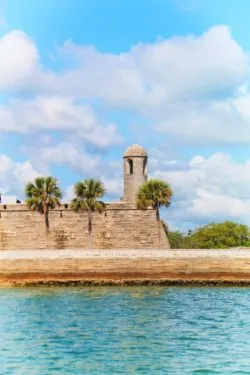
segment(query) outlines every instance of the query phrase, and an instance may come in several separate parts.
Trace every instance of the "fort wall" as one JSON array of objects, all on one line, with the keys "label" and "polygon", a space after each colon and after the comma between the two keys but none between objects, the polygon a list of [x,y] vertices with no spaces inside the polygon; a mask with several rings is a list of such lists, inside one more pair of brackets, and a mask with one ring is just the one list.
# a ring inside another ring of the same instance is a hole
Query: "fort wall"
[{"label": "fort wall", "polygon": [[[66,204],[57,209],[50,211],[49,217],[50,223],[50,228],[49,233],[46,232],[44,216],[37,212],[31,211],[23,204],[15,204],[13,205],[0,205],[0,250],[23,249],[83,249],[88,247],[88,221],[86,213],[76,213]],[[140,249],[159,248],[157,220],[156,222],[155,212],[151,209],[143,210],[138,210],[131,204],[123,202],[107,204],[106,211],[102,214],[96,213],[93,217],[93,236],[92,245],[93,249]],[[161,227],[161,248],[166,249],[170,247],[163,228]]]}]

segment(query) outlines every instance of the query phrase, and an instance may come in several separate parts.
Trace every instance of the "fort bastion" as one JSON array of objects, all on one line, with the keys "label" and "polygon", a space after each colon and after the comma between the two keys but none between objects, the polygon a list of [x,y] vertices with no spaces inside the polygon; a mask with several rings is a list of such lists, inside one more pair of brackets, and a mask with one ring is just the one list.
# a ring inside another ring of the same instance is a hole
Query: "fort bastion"
[{"label": "fort bastion", "polygon": [[[120,202],[116,202],[108,203],[103,214],[98,213],[94,215],[93,224],[93,240],[92,245],[94,249],[155,249],[159,247],[157,223],[155,213],[151,208],[144,210],[138,210],[136,207],[136,197],[138,189],[147,179],[147,170],[148,158],[146,150],[142,146],[136,145],[128,147],[123,158],[124,184],[124,195]],[[80,249],[87,248],[88,244],[87,217],[87,213],[76,213],[71,209],[70,202],[50,212],[50,230],[47,234],[44,221],[44,216],[37,212],[30,211],[25,204],[12,204],[0,205],[0,250],[23,249]],[[162,226],[161,231],[160,247],[163,249],[169,248],[169,243]]]}]

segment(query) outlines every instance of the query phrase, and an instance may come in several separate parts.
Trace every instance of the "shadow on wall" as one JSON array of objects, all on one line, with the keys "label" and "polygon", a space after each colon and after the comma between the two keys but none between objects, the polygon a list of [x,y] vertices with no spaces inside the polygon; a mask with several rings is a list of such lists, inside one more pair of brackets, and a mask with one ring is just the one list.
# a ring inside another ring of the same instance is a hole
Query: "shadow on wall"
[{"label": "shadow on wall", "polygon": [[107,249],[112,248],[111,234],[109,230],[103,230],[101,233],[101,240],[102,246],[100,246],[104,249]]},{"label": "shadow on wall", "polygon": [[6,233],[1,230],[1,227],[0,230],[0,249],[5,250],[9,249],[8,248],[8,237]]},{"label": "shadow on wall", "polygon": [[59,230],[55,230],[53,233],[56,244],[56,248],[60,249],[64,249],[67,248],[68,242],[68,237],[63,229],[57,229]]}]

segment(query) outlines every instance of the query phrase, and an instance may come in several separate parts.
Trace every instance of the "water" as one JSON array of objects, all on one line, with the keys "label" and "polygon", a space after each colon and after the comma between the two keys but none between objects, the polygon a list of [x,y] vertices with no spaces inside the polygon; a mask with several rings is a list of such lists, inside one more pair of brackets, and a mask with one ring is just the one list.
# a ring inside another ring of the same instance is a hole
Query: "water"
[{"label": "water", "polygon": [[193,288],[145,287],[115,288],[94,287],[96,288],[68,288],[0,289],[0,375],[76,375],[137,374],[198,374],[250,374],[250,288]]}]

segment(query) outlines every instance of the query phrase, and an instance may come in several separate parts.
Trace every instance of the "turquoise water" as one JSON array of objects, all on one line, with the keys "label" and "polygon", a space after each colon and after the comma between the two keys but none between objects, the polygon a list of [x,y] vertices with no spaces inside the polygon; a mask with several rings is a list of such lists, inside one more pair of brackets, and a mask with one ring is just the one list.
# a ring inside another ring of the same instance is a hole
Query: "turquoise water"
[{"label": "turquoise water", "polygon": [[205,288],[157,287],[103,288],[54,288],[0,289],[0,375],[45,375],[104,374],[200,374],[250,374],[250,288]]}]

